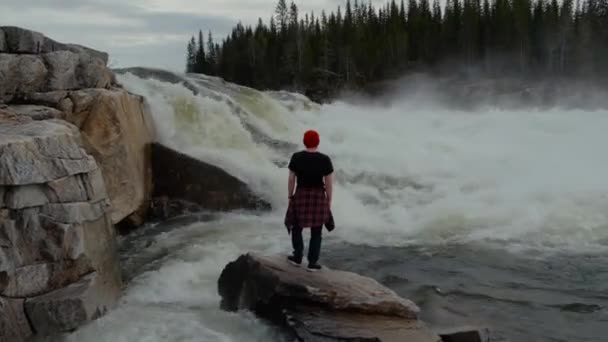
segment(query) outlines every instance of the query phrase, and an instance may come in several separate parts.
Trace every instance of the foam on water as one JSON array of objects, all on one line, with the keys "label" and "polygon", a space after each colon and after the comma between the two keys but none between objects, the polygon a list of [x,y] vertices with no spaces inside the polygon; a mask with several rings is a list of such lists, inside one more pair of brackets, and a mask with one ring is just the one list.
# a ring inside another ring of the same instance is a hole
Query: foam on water
[{"label": "foam on water", "polygon": [[[256,143],[246,125],[250,124],[274,139],[298,145],[303,131],[308,128],[318,129],[322,137],[322,150],[332,155],[336,169],[337,181],[333,211],[339,226],[336,235],[349,242],[382,245],[484,241],[500,241],[533,247],[587,249],[605,246],[608,239],[608,155],[603,150],[608,144],[608,113],[553,109],[549,111],[509,111],[459,112],[428,106],[409,100],[393,103],[391,107],[355,106],[340,102],[320,107],[309,104],[305,98],[287,93],[263,93],[204,76],[190,77],[190,81],[199,86],[203,95],[197,96],[184,87],[127,74],[119,78],[127,89],[146,96],[150,101],[162,142],[198,158],[217,164],[245,181],[274,204],[278,216],[282,215],[285,203],[286,163],[292,150],[281,150],[267,144]],[[204,96],[211,91],[222,96],[215,99]],[[245,115],[235,115],[237,106]]]}]

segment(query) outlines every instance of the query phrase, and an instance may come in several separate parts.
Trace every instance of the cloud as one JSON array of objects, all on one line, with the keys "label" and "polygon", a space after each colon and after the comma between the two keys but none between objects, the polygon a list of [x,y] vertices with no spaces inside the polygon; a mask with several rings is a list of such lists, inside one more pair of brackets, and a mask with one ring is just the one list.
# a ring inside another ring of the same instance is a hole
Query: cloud
[{"label": "cloud", "polygon": [[200,29],[213,31],[216,37],[225,36],[237,21],[231,18],[202,13],[183,11],[179,8],[168,8],[163,10],[156,7],[144,8],[139,1],[124,2],[115,0],[57,0],[49,1],[27,0],[3,0],[0,22],[4,25],[14,25],[42,32],[53,39],[68,43],[77,43],[108,52],[116,67],[121,67],[141,65],[162,67],[177,70],[183,70],[186,44],[190,37]]}]

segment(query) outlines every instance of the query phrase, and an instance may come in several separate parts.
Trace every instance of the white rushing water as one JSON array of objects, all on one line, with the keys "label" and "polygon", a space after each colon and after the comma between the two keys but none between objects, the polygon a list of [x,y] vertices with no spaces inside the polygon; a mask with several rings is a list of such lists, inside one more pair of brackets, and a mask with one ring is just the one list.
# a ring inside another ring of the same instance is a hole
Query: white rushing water
[{"label": "white rushing water", "polygon": [[[168,252],[155,269],[141,274],[131,283],[119,307],[103,318],[69,337],[69,341],[270,341],[276,338],[273,331],[246,314],[229,314],[218,310],[217,279],[225,263],[250,249],[273,253],[289,251],[289,241],[281,222],[285,207],[287,172],[285,167],[291,153],[300,148],[302,132],[312,127],[321,133],[321,150],[332,157],[336,171],[336,186],[332,210],[338,226],[327,240],[378,246],[429,245],[452,243],[477,243],[499,245],[514,249],[589,251],[605,249],[608,244],[608,136],[608,113],[567,110],[458,112],[404,100],[387,107],[354,105],[339,102],[318,107],[301,96],[284,93],[263,93],[203,76],[189,77],[188,81],[198,87],[199,96],[182,85],[124,74],[118,79],[128,90],[145,96],[150,104],[160,142],[202,160],[218,165],[246,182],[259,194],[271,202],[275,210],[264,216],[227,216],[221,221],[194,225],[156,237],[146,253]],[[293,144],[295,149],[272,143],[264,137],[280,142]]]}]

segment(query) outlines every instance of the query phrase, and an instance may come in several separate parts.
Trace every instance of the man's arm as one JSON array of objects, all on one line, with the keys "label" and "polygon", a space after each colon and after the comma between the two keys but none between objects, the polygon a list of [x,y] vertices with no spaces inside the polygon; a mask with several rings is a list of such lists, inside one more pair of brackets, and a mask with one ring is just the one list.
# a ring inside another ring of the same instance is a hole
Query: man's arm
[{"label": "man's arm", "polygon": [[289,172],[288,183],[288,197],[291,198],[292,194],[293,196],[295,186],[296,176],[294,172],[290,170]]},{"label": "man's arm", "polygon": [[326,192],[329,204],[331,206],[333,191],[333,172],[328,175],[324,177]]}]

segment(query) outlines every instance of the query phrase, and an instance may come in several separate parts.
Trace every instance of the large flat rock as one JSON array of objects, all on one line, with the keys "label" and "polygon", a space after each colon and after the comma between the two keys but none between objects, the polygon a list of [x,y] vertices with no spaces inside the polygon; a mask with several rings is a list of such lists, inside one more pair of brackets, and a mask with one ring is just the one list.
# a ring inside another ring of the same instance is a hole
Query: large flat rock
[{"label": "large flat rock", "polygon": [[218,281],[218,291],[222,298],[221,308],[231,311],[243,309],[252,310],[262,317],[269,319],[287,328],[302,341],[342,341],[346,340],[396,342],[400,341],[423,342],[438,342],[440,338],[417,319],[419,308],[412,302],[399,296],[373,279],[361,276],[355,273],[333,270],[326,268],[319,272],[311,273],[302,268],[290,265],[284,256],[263,256],[250,253],[240,257],[226,266]]},{"label": "large flat rock", "polygon": [[0,123],[0,185],[15,185],[38,184],[77,174],[91,172],[97,168],[95,161],[79,144],[79,136],[76,128],[64,122],[53,120],[35,121],[19,125],[7,124]]},{"label": "large flat rock", "polygon": [[116,284],[107,281],[97,273],[93,273],[84,277],[78,282],[56,291],[40,296],[28,299],[25,304],[27,314],[33,327],[37,333],[42,335],[51,333],[72,331],[86,322],[97,319],[103,315],[113,306],[120,294],[120,288],[115,286]]}]

